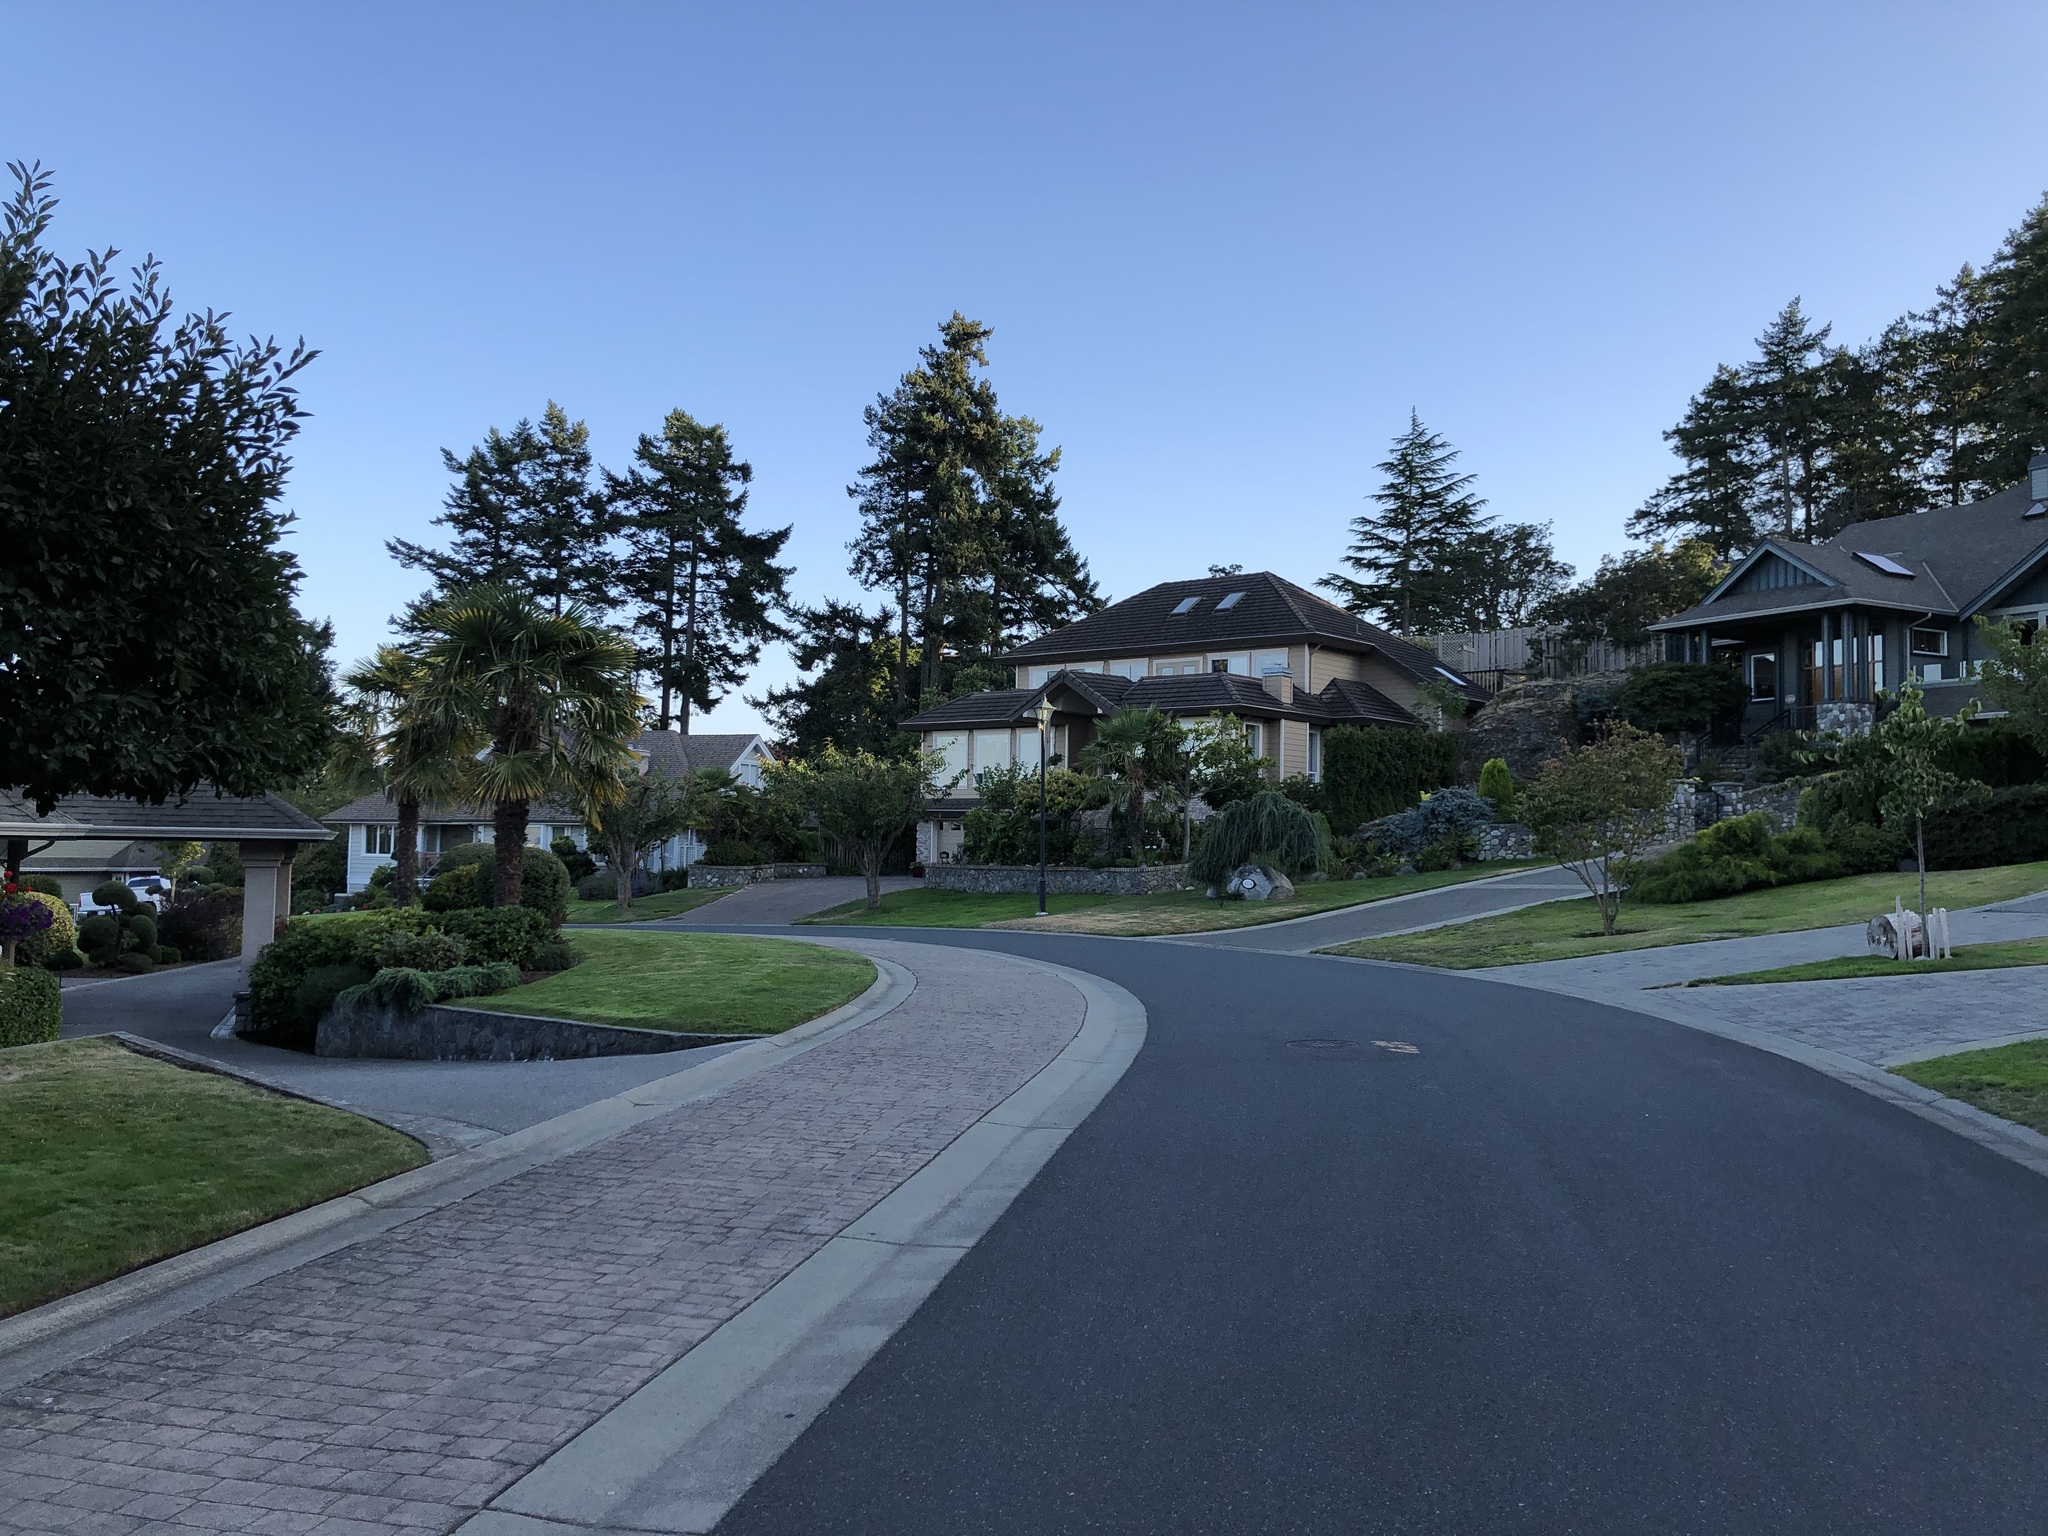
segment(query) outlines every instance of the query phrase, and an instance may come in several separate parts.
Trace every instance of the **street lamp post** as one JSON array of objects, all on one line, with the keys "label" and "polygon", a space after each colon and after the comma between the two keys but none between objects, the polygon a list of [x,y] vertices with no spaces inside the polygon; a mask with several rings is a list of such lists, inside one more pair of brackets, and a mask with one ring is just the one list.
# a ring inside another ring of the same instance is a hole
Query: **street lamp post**
[{"label": "street lamp post", "polygon": [[1049,701],[1041,699],[1036,711],[1040,740],[1040,788],[1038,917],[1048,916],[1047,885],[1048,837],[1047,773],[1049,757],[1049,734],[1053,709]]}]

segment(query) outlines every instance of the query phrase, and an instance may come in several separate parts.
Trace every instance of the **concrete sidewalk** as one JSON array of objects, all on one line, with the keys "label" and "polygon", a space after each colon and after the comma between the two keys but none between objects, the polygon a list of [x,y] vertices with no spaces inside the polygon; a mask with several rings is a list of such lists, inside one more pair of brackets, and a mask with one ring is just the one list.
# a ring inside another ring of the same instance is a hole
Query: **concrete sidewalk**
[{"label": "concrete sidewalk", "polygon": [[333,1536],[452,1529],[718,1331],[1027,1086],[1044,1081],[1049,1104],[1086,1068],[1044,1073],[1069,1050],[1088,1013],[1076,984],[1044,964],[981,952],[861,942],[858,947],[910,970],[917,986],[894,1010],[720,1090],[407,1220],[369,1239],[260,1281],[31,1381],[0,1399],[0,1532],[240,1531]]},{"label": "concrete sidewalk", "polygon": [[[1726,1024],[1770,1034],[1873,1064],[1891,1064],[1984,1043],[2048,1032],[2048,970],[2034,967],[1889,977],[1685,988],[1689,980],[1869,953],[1862,924],[1680,945],[1474,971],[1469,974],[1626,1007],[1687,1024]],[[1958,946],[2048,936],[2048,892],[2033,897],[1952,913],[1952,937]]]}]

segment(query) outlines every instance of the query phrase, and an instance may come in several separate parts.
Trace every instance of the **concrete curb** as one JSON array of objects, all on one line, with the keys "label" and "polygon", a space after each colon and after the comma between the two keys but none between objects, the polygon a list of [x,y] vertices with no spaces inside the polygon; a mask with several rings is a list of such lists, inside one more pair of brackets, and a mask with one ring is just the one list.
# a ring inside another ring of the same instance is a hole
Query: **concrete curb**
[{"label": "concrete curb", "polygon": [[767,1037],[666,1076],[210,1244],[165,1259],[0,1321],[0,1390],[7,1390],[301,1264],[356,1244],[539,1166],[551,1163],[693,1101],[714,1095],[811,1047],[862,1027],[894,1010],[915,991],[915,977],[897,963],[870,956],[878,978],[858,999],[780,1036]]},{"label": "concrete curb", "polygon": [[548,1533],[708,1533],[909,1318],[1114,1086],[1142,1046],[1147,1028],[1144,1007],[1129,992],[1084,972],[1004,952],[1004,958],[1058,974],[1083,995],[1087,1013],[1079,1033],[1054,1060],[845,1230],[644,1387],[457,1528],[468,1536],[544,1536]]}]

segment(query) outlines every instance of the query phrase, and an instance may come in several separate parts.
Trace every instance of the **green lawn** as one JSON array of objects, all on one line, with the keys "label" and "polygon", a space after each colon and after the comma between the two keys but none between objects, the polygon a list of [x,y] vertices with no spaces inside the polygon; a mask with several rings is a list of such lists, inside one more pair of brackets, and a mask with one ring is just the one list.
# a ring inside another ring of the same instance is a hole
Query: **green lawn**
[{"label": "green lawn", "polygon": [[1702,978],[1687,985],[1732,985],[1846,979],[1869,977],[1906,978],[1928,974],[2048,964],[2048,939],[2029,939],[1955,948],[1952,958],[1903,962],[1881,955],[1841,957],[1753,972]]},{"label": "green lawn", "polygon": [[1052,895],[1048,919],[1036,918],[1036,894],[999,895],[920,889],[885,894],[879,911],[869,912],[860,900],[802,919],[806,923],[881,926],[982,927],[1137,936],[1208,931],[1274,922],[1538,866],[1508,862],[1469,866],[1459,870],[1364,880],[1339,880],[1301,885],[1293,899],[1267,902],[1218,901],[1192,890],[1142,896]]},{"label": "green lawn", "polygon": [[1890,1070],[1922,1085],[2038,1131],[2048,1132],[2048,1041],[2033,1041],[1990,1049],[1971,1051],[1898,1066]]},{"label": "green lawn", "polygon": [[[1673,944],[1808,929],[1862,921],[1892,908],[1895,897],[1917,901],[1916,875],[1883,873],[1783,887],[1698,903],[1671,905],[1624,903],[1617,934],[1604,937],[1591,898],[1549,903],[1498,916],[1398,937],[1365,940],[1331,949],[1332,953],[1461,969],[1526,963]],[[2048,888],[2048,861],[1975,870],[1937,872],[1928,876],[1929,904],[1961,908],[2010,899]]]},{"label": "green lawn", "polygon": [[775,1035],[859,997],[876,980],[874,965],[862,956],[820,946],[746,936],[622,931],[572,933],[568,941],[588,957],[580,966],[495,996],[462,1000],[461,1006],[687,1033]]},{"label": "green lawn", "polygon": [[15,1312],[372,1183],[427,1161],[421,1145],[381,1125],[341,1111],[260,1090],[230,1078],[176,1067],[129,1051],[111,1041],[91,1038],[0,1050],[0,1315]]},{"label": "green lawn", "polygon": [[[631,921],[636,922],[675,917],[696,909],[729,893],[729,888],[671,891],[635,897]],[[568,905],[565,921],[570,924],[615,924],[619,921],[617,903],[613,900],[596,901],[572,898]]]}]

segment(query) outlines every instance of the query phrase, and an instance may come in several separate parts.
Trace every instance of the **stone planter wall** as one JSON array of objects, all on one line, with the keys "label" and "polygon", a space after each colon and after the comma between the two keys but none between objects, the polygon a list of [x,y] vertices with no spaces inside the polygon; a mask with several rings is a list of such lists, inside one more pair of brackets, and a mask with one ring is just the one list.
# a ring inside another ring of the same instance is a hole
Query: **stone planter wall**
[{"label": "stone planter wall", "polygon": [[415,1060],[536,1061],[673,1052],[756,1037],[683,1033],[612,1026],[435,1004],[411,1015],[384,1008],[337,1004],[316,1026],[316,1056]]},{"label": "stone planter wall", "polygon": [[697,862],[686,870],[687,889],[728,888],[774,880],[822,878],[828,873],[824,864],[794,863],[780,863],[749,866],[712,866]]},{"label": "stone planter wall", "polygon": [[1477,833],[1478,859],[1484,861],[1531,858],[1534,854],[1534,834],[1528,827],[1516,822],[1497,822],[1480,828]]},{"label": "stone planter wall", "polygon": [[[1046,873],[1046,890],[1052,894],[1101,894],[1126,895],[1162,893],[1189,887],[1186,865],[1170,864],[1135,868],[1091,868],[1067,866],[1050,866]],[[962,891],[986,894],[1036,894],[1040,874],[1037,865],[1017,866],[941,864],[927,867],[925,882],[928,889]]]}]

